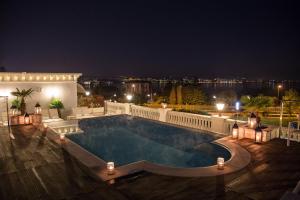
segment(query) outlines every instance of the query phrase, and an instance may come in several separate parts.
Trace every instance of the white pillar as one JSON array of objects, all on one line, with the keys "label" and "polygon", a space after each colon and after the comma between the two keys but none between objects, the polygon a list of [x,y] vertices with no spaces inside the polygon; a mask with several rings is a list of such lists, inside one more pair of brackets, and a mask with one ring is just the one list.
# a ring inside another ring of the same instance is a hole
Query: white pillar
[{"label": "white pillar", "polygon": [[164,122],[168,121],[167,120],[167,112],[173,110],[170,108],[160,108],[158,109],[159,111],[159,121]]},{"label": "white pillar", "polygon": [[226,118],[214,116],[212,116],[211,119],[212,124],[211,131],[214,132],[220,133],[224,134],[226,132],[224,131]]},{"label": "white pillar", "polygon": [[131,105],[134,105],[130,103],[124,103],[125,109],[125,114],[130,115],[131,115]]}]

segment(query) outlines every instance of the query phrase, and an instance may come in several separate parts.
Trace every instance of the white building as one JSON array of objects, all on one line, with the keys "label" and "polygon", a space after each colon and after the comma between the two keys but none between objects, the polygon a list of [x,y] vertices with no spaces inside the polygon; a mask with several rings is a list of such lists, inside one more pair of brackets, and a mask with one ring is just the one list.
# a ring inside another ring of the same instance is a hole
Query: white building
[{"label": "white building", "polygon": [[9,72],[0,72],[0,96],[8,96],[9,103],[17,97],[11,95],[11,91],[16,91],[16,88],[23,89],[28,89],[33,88],[34,92],[31,96],[26,99],[26,104],[27,112],[33,112],[35,105],[38,101],[43,109],[49,108],[49,104],[52,98],[56,98],[60,99],[64,105],[65,109],[64,112],[66,114],[70,113],[72,108],[77,106],[77,79],[83,74],[77,73],[43,73]]}]

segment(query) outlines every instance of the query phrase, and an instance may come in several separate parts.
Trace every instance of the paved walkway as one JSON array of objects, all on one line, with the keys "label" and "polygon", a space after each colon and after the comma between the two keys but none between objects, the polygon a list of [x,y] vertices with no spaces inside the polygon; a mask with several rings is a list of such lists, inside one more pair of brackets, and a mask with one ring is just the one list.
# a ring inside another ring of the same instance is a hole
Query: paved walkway
[{"label": "paved walkway", "polygon": [[247,149],[252,154],[252,160],[248,167],[238,172],[229,175],[213,177],[197,178],[190,178],[170,177],[143,172],[133,176],[116,180],[115,184],[110,186],[105,183],[92,179],[83,169],[83,166],[61,149],[60,146],[43,137],[41,132],[30,126],[23,126],[22,128],[13,128],[13,133],[16,139],[11,141],[8,136],[7,129],[0,128],[0,199],[6,200],[15,199],[112,199],[150,199],[166,199],[170,200],[177,199],[269,199],[278,199],[283,195],[286,190],[291,190],[300,178],[300,144],[292,142],[290,147],[286,147],[285,141],[281,140],[274,140],[262,145],[255,144],[250,140],[231,141],[236,142]]}]

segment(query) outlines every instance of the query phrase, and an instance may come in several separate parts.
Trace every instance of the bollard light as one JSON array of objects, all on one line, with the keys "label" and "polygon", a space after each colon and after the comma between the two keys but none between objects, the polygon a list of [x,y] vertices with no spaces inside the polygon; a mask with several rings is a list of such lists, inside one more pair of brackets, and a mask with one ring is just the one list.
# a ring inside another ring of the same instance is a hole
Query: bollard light
[{"label": "bollard light", "polygon": [[255,143],[262,143],[262,130],[260,126],[258,126],[255,130]]},{"label": "bollard light", "polygon": [[236,122],[235,122],[232,129],[232,137],[233,139],[237,139],[238,138],[239,128]]},{"label": "bollard light", "polygon": [[257,117],[253,112],[249,115],[251,116],[248,118],[248,126],[251,128],[256,128],[257,122]]},{"label": "bollard light", "polygon": [[224,168],[224,166],[225,162],[223,157],[218,157],[217,160],[217,165],[219,170],[223,170]]},{"label": "bollard light", "polygon": [[114,174],[114,162],[107,162],[107,171],[108,175],[110,175]]},{"label": "bollard light", "polygon": [[10,108],[10,112],[12,116],[16,116],[18,111],[17,107],[14,105],[13,104]]},{"label": "bollard light", "polygon": [[36,103],[34,110],[35,110],[35,114],[41,114],[42,109],[41,108],[40,104],[38,103]]},{"label": "bollard light", "polygon": [[24,124],[30,124],[30,118],[28,113],[25,113],[24,118]]},{"label": "bollard light", "polygon": [[65,134],[60,134],[60,141],[63,142],[65,141]]}]

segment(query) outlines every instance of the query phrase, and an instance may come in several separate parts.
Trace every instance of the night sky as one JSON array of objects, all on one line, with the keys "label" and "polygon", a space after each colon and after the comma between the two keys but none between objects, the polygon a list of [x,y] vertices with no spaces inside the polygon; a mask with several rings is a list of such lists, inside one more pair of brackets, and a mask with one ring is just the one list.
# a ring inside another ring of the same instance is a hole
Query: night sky
[{"label": "night sky", "polygon": [[202,77],[238,77],[280,79],[300,79],[295,72],[300,68],[300,8],[296,1],[283,0],[279,1],[256,1],[250,0],[228,1],[183,1],[176,3],[176,1],[140,1],[133,2],[121,1],[122,3],[114,1],[71,1],[57,0],[21,1],[8,0],[0,4],[1,29],[0,36],[0,66],[5,66],[8,71],[82,72],[87,75],[97,75],[108,77],[125,75],[144,76],[177,76],[190,75]]}]

